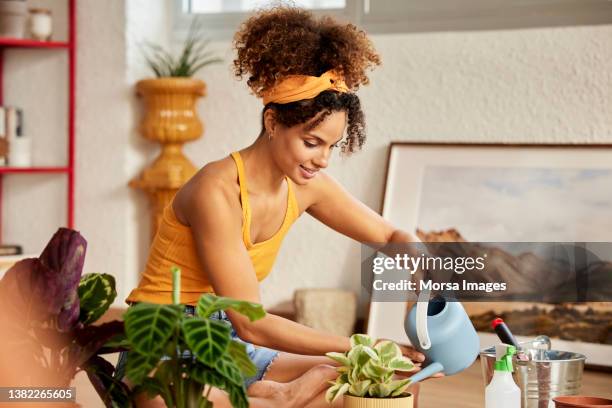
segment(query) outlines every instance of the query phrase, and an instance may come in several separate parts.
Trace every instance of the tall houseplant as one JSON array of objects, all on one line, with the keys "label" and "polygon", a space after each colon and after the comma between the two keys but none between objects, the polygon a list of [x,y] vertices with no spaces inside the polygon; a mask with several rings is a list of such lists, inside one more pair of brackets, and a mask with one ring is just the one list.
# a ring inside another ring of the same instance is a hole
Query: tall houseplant
[{"label": "tall houseplant", "polygon": [[151,237],[155,234],[163,210],[180,187],[196,172],[196,168],[182,152],[182,144],[197,139],[204,133],[204,126],[196,110],[197,99],[205,95],[205,82],[192,76],[203,67],[222,61],[209,50],[209,43],[204,37],[201,23],[194,18],[180,53],[177,57],[158,45],[147,43],[143,44],[143,52],[148,65],[155,74],[155,78],[143,79],[136,84],[137,94],[142,97],[145,107],[144,116],[139,127],[140,133],[146,138],[160,143],[162,147],[160,155],[140,176],[131,181],[130,186],[144,190],[148,194],[153,207]]},{"label": "tall houseplant", "polygon": [[82,272],[87,244],[84,238],[76,231],[60,227],[39,257],[22,260],[8,270],[0,283],[0,324],[3,329],[0,350],[0,385],[5,386],[32,387],[68,387],[78,371],[85,371],[107,407],[131,407],[127,387],[121,382],[113,378],[114,367],[100,355],[119,350],[123,329],[123,322],[113,321],[98,325],[93,325],[106,311],[116,297],[115,280],[110,274],[87,274],[82,276]]},{"label": "tall houseplant", "polygon": [[369,336],[361,334],[354,334],[351,338],[351,350],[345,353],[327,353],[328,357],[341,364],[337,369],[339,376],[331,385],[326,394],[326,401],[332,402],[344,396],[344,408],[405,408],[413,406],[412,395],[406,391],[410,384],[410,378],[395,379],[394,375],[396,371],[407,372],[414,370],[414,365],[411,360],[403,356],[398,345],[390,341],[382,341],[376,344]]},{"label": "tall houseplant", "polygon": [[256,368],[249,358],[244,344],[231,338],[231,328],[227,323],[209,318],[212,314],[230,308],[246,316],[253,321],[266,315],[261,305],[207,294],[200,297],[194,317],[184,315],[184,306],[179,304],[179,269],[174,269],[174,304],[164,305],[141,303],[130,308],[124,316],[127,339],[131,350],[126,365],[126,375],[136,386],[134,393],[147,392],[150,397],[161,395],[168,408],[209,408],[213,405],[207,398],[213,386],[225,390],[229,395],[231,404],[237,408],[248,408],[248,401],[242,377],[256,374]]}]

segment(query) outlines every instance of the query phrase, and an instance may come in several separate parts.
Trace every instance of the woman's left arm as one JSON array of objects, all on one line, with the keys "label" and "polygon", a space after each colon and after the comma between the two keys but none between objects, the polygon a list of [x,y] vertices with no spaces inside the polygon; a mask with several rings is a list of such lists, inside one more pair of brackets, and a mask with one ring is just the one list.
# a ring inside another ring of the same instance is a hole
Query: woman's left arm
[{"label": "woman's left arm", "polygon": [[[416,238],[404,231],[397,229],[391,224],[374,211],[358,200],[349,193],[335,180],[330,176],[322,173],[317,176],[317,182],[309,185],[312,190],[309,192],[311,203],[306,210],[311,215],[338,232],[363,243],[400,243],[419,242]],[[409,357],[414,361],[419,362],[424,361],[424,356],[410,346],[401,346],[403,354]]]},{"label": "woman's left arm", "polygon": [[374,211],[358,200],[349,193],[335,180],[327,174],[320,172],[315,183],[311,183],[311,203],[306,210],[312,216],[333,229],[359,242],[366,243],[398,243],[419,242],[416,238],[404,231],[397,229],[391,224]]}]

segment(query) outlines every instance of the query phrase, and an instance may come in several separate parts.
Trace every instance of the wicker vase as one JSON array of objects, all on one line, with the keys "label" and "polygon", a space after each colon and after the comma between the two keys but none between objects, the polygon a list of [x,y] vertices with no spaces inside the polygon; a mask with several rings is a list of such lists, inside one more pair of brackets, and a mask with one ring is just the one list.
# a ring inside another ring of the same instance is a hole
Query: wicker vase
[{"label": "wicker vase", "polygon": [[178,189],[196,172],[196,168],[182,152],[182,144],[197,139],[204,133],[204,125],[197,115],[196,103],[199,98],[205,95],[206,84],[199,79],[170,77],[142,80],[138,82],[136,87],[138,95],[144,99],[145,113],[138,130],[145,138],[161,143],[161,152],[158,158],[135,179],[130,182],[130,186],[144,190],[149,195],[152,206],[152,237],[155,233],[164,208],[170,201]]},{"label": "wicker vase", "polygon": [[344,394],[344,408],[413,408],[413,398],[412,394],[406,394],[405,396],[393,398],[367,398],[357,397]]}]

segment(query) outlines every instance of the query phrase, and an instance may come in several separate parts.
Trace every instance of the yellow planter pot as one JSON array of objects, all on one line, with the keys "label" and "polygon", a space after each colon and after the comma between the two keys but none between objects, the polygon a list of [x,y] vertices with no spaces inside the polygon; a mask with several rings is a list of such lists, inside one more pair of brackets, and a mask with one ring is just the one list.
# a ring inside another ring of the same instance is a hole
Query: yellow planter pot
[{"label": "yellow planter pot", "polygon": [[205,95],[205,84],[202,80],[191,78],[179,78],[169,77],[167,78],[146,79],[138,82],[136,86],[137,92],[143,99],[145,106],[145,115],[140,125],[140,132],[144,137],[163,143],[182,143],[199,138],[205,129],[197,114],[196,107],[196,100]]},{"label": "yellow planter pot", "polygon": [[182,152],[182,145],[186,142],[198,139],[204,133],[204,126],[197,113],[196,103],[199,98],[205,95],[206,86],[202,80],[191,78],[168,77],[142,80],[135,85],[138,95],[142,97],[144,104],[144,116],[139,127],[140,132],[145,138],[161,143],[161,154],[137,177],[130,182],[131,187],[140,189],[148,194],[152,207],[152,220],[151,237],[153,237],[160,222],[163,211],[179,188],[198,170]]},{"label": "yellow planter pot", "polygon": [[344,394],[344,408],[413,408],[413,398],[412,394],[407,394],[406,396],[394,398],[363,398]]}]

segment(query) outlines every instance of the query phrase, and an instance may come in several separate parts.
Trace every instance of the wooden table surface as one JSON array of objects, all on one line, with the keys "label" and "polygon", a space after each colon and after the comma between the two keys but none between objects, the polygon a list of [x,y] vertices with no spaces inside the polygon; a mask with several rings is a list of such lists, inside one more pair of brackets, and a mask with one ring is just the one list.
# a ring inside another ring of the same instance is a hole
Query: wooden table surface
[{"label": "wooden table surface", "polygon": [[[484,407],[484,386],[479,359],[471,367],[463,372],[453,376],[438,379],[426,380],[421,384],[421,388],[418,408],[437,408],[446,407],[479,408]],[[612,398],[612,373],[607,373],[585,370],[583,377],[581,394],[586,395]]]},{"label": "wooden table surface", "polygon": [[[479,359],[470,368],[459,374],[453,376],[432,380],[426,380],[421,384],[421,388],[418,408],[444,408],[448,407],[469,408],[484,408],[484,386]],[[587,370],[584,373],[581,394],[586,395],[612,398],[612,373],[606,373]],[[84,407],[91,408],[104,407],[85,375],[83,374],[77,377],[77,400],[82,403]],[[100,320],[105,321],[120,318],[125,309],[112,309]],[[116,355],[112,355],[110,359],[114,364],[116,360]]]}]

